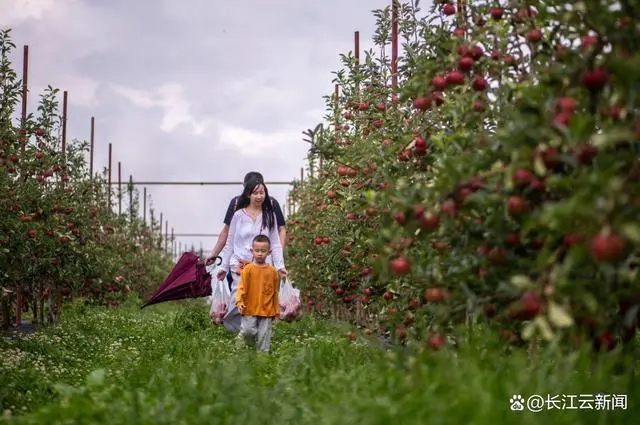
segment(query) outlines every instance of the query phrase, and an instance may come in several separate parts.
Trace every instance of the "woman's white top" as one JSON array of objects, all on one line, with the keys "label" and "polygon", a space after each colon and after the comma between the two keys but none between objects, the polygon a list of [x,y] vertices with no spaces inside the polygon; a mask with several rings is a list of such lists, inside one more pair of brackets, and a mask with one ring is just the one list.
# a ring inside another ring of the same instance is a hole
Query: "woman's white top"
[{"label": "woman's white top", "polygon": [[220,255],[222,259],[221,269],[228,272],[230,269],[235,270],[240,260],[252,261],[252,256],[251,249],[253,240],[258,234],[263,234],[269,237],[270,241],[272,254],[267,257],[266,262],[274,264],[276,271],[285,268],[282,247],[280,241],[277,222],[274,213],[273,228],[270,232],[267,227],[261,229],[262,225],[262,213],[258,214],[254,221],[244,209],[240,209],[234,213],[230,225],[228,237],[225,245]]}]

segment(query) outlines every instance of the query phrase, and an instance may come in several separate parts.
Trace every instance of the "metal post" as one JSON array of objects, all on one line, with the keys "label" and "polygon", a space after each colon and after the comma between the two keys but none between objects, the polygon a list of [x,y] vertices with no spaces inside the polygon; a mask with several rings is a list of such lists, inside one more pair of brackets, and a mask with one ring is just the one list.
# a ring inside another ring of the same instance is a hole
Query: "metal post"
[{"label": "metal post", "polygon": [[112,143],[109,143],[108,148],[108,213],[111,214],[111,201],[112,171]]},{"label": "metal post", "polygon": [[[232,185],[241,186],[244,184],[241,182],[232,182],[212,181],[208,182],[188,181],[134,181],[133,184],[135,186],[158,185],[169,186],[174,185],[185,186],[227,186]],[[276,185],[290,185],[294,182],[288,181],[268,181],[264,183],[269,186]],[[117,184],[116,182],[111,184]]]},{"label": "metal post", "polygon": [[133,223],[134,215],[133,194],[133,186],[132,181],[133,183],[133,178],[131,174],[130,174],[128,190],[129,198],[130,219],[130,222]]},{"label": "metal post", "polygon": [[397,68],[398,62],[398,0],[392,0],[392,46],[391,63],[392,85],[392,92],[395,94],[397,90],[398,80],[398,72]]},{"label": "metal post", "polygon": [[[158,243],[158,248],[161,248],[162,246],[162,228],[163,218],[163,214],[161,211],[160,215],[159,228],[159,235],[160,237]],[[153,229],[152,230],[153,232]]]},{"label": "metal post", "polygon": [[145,186],[143,193],[143,223],[146,227],[147,206],[147,189]]},{"label": "metal post", "polygon": [[93,179],[94,156],[94,146],[95,124],[95,118],[91,117],[90,141],[90,174],[90,178]]},{"label": "metal post", "polygon": [[[23,49],[23,63],[22,86],[22,95],[21,128],[24,132],[26,129],[27,112],[28,96],[28,80],[29,58],[29,46],[24,44]],[[26,143],[23,143],[21,147],[23,154],[26,148]],[[24,136],[26,139],[26,134]]]},{"label": "metal post", "polygon": [[335,84],[334,89],[334,102],[335,126],[339,125],[340,121],[339,100],[339,84]]},{"label": "metal post", "polygon": [[165,223],[165,230],[164,247],[164,252],[168,254],[168,220],[166,220]]},{"label": "metal post", "polygon": [[359,31],[355,31],[354,34],[354,56],[356,65],[359,65],[360,61],[359,60]]},{"label": "metal post", "polygon": [[68,92],[64,90],[63,95],[63,101],[62,124],[62,153],[63,161],[66,161],[66,150],[67,128],[67,122],[68,118],[67,114],[68,100]]},{"label": "metal post", "polygon": [[150,209],[150,229],[148,234],[149,244],[152,245],[153,245],[154,237],[153,229],[154,211],[151,207]]},{"label": "metal post", "polygon": [[[27,111],[28,95],[28,70],[29,48],[26,44],[23,48],[23,63],[22,86],[22,92],[21,128],[23,132],[26,132]],[[22,322],[22,314],[24,303],[24,291],[22,283],[20,283],[17,288],[16,295],[16,325],[21,326]],[[25,143],[21,143],[21,150],[23,154],[25,153],[27,136],[26,133],[22,135],[25,139]]]},{"label": "metal post", "polygon": [[121,163],[122,162],[118,161],[118,214],[121,215],[122,213],[122,184],[121,177],[122,179],[121,172]]}]

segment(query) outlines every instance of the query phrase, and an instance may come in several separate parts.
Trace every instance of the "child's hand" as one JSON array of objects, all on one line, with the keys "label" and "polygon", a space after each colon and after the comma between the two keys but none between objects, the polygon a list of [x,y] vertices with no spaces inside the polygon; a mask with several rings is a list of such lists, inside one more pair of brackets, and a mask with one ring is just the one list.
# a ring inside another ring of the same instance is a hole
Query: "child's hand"
[{"label": "child's hand", "polygon": [[287,270],[283,268],[278,271],[281,277],[282,278],[286,277],[288,274]]},{"label": "child's hand", "polygon": [[246,305],[242,304],[240,304],[239,306],[238,304],[238,309],[241,314],[244,314],[246,309]]}]

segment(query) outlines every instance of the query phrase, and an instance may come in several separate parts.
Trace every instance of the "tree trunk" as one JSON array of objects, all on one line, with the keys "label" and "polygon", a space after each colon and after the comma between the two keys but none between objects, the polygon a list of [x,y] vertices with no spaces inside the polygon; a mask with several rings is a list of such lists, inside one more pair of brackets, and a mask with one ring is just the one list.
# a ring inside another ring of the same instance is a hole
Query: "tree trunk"
[{"label": "tree trunk", "polygon": [[39,312],[40,324],[44,325],[45,323],[44,307],[45,299],[45,289],[42,284],[40,284],[37,299],[39,303]]},{"label": "tree trunk", "polygon": [[38,313],[38,290],[36,286],[34,285],[32,292],[32,304],[33,320],[32,324],[36,326],[39,322]]},{"label": "tree trunk", "polygon": [[4,297],[1,302],[2,318],[2,329],[7,330],[5,329],[9,329],[11,320],[10,315],[10,305],[8,297]]},{"label": "tree trunk", "polygon": [[22,285],[19,285],[17,289],[16,296],[16,320],[15,322],[18,327],[22,324],[22,316],[24,300],[24,293]]}]

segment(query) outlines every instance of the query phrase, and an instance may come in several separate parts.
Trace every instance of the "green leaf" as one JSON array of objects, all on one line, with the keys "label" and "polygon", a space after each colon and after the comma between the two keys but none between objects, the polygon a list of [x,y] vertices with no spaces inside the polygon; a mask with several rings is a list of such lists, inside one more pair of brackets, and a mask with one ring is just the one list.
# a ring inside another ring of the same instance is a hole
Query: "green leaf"
[{"label": "green leaf", "polygon": [[366,197],[367,201],[372,202],[375,200],[376,196],[376,192],[373,190],[367,190],[365,193],[365,199]]},{"label": "green leaf", "polygon": [[534,321],[537,327],[540,331],[541,335],[545,340],[550,341],[554,339],[554,334],[547,320],[542,316],[538,316]]},{"label": "green leaf", "polygon": [[635,244],[640,244],[640,225],[633,223],[627,223],[622,225],[620,231],[624,236]]},{"label": "green leaf", "polygon": [[519,289],[527,289],[533,286],[533,283],[529,277],[525,275],[515,275],[511,277],[510,281],[513,286]]},{"label": "green leaf", "polygon": [[529,340],[533,337],[535,333],[536,327],[534,322],[525,322],[523,326],[521,333],[521,337],[525,340]]},{"label": "green leaf", "polygon": [[534,161],[534,170],[537,176],[543,177],[546,174],[547,170],[542,160],[539,156],[537,156]]},{"label": "green leaf", "polygon": [[573,319],[561,306],[554,302],[549,302],[548,307],[548,314],[550,322],[557,328],[566,328],[572,326],[574,323]]},{"label": "green leaf", "polygon": [[513,179],[513,169],[509,168],[507,171],[504,175],[504,187],[505,191],[509,191],[513,190],[514,186]]},{"label": "green leaf", "polygon": [[595,135],[592,138],[592,144],[598,148],[602,148],[611,146],[616,144],[620,142],[626,142],[634,139],[635,137],[632,131],[626,130],[619,130],[615,131],[612,131],[608,133]]}]

